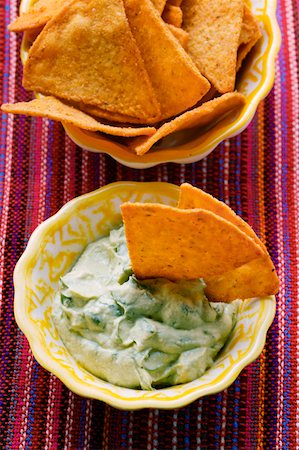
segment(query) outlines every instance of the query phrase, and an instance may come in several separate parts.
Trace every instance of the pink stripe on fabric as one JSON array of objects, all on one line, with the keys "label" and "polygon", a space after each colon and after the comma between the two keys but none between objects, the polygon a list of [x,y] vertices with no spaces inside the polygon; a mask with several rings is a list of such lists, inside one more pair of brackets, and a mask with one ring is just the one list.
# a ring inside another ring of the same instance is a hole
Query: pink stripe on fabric
[{"label": "pink stripe on fabric", "polygon": [[224,390],[222,396],[222,413],[220,439],[220,450],[225,450],[225,442],[226,428],[227,418],[226,420],[227,412],[227,390]]},{"label": "pink stripe on fabric", "polygon": [[47,417],[45,435],[45,450],[50,450],[58,448],[59,430],[59,414],[57,414],[58,409],[59,411],[60,405],[62,388],[62,384],[58,378],[52,374],[50,374],[49,387],[49,391],[47,411]]},{"label": "pink stripe on fabric", "polygon": [[48,142],[48,133],[49,123],[48,119],[42,119],[41,140],[41,147],[40,176],[39,190],[38,213],[38,223],[41,223],[45,218],[46,202],[45,202],[47,186],[47,164]]},{"label": "pink stripe on fabric", "polygon": [[105,155],[100,155],[99,160],[100,158],[99,167],[99,185],[102,186],[105,184],[106,176],[106,160]]},{"label": "pink stripe on fabric", "polygon": [[74,405],[74,393],[70,391],[69,390],[68,401],[68,405],[66,417],[65,428],[64,449],[69,449],[73,448],[72,445],[72,435],[73,425]]},{"label": "pink stripe on fabric", "polygon": [[64,192],[63,199],[64,203],[65,203],[72,199],[75,195],[75,161],[74,154],[76,146],[70,139],[66,134],[65,136],[65,156],[64,165],[65,169],[64,178],[64,187],[63,185]]},{"label": "pink stripe on fabric", "polygon": [[[296,31],[294,19],[294,12],[293,1],[285,0],[285,12],[288,26],[286,31],[288,54],[289,58],[288,63],[289,68],[288,73],[290,80],[288,87],[290,91],[291,103],[290,101],[291,117],[290,124],[292,127],[290,134],[292,142],[290,146],[290,152],[292,148],[293,163],[293,167],[290,167],[293,173],[291,189],[293,187],[292,195],[294,198],[295,211],[290,211],[291,214],[298,218],[299,214],[299,182],[298,178],[299,170],[299,155],[298,151],[299,133],[299,88],[298,79],[299,75],[297,66],[298,62],[296,51],[298,44],[298,35],[295,35]],[[297,276],[292,280],[292,289],[294,294],[294,298],[299,299],[299,248],[298,239],[294,239],[292,243],[296,254],[296,265],[292,267],[292,271],[296,272]],[[297,375],[294,374],[296,382],[296,416],[293,420],[295,431],[295,436],[296,448],[299,448],[299,367],[297,363]],[[293,320],[296,325],[296,344],[297,362],[299,361],[299,304],[297,301],[296,316]],[[298,220],[294,220],[295,232],[295,236],[299,237],[299,225]],[[299,8],[299,2],[297,7]]]},{"label": "pink stripe on fabric", "polygon": [[162,181],[164,182],[168,182],[169,178],[168,177],[168,169],[167,165],[163,165],[162,168]]},{"label": "pink stripe on fabric", "polygon": [[147,450],[152,450],[153,448],[152,444],[153,442],[153,424],[154,412],[151,408],[149,411],[148,420],[147,439]]},{"label": "pink stripe on fabric", "polygon": [[179,176],[180,180],[180,184],[184,183],[185,179],[186,171],[186,166],[187,165],[183,164],[181,165],[180,166],[180,171]]},{"label": "pink stripe on fabric", "polygon": [[[12,157],[13,153],[13,132],[14,116],[9,113],[7,120],[6,148],[5,163],[5,174],[3,190],[3,194],[2,211],[0,225],[0,302],[0,312],[2,308],[3,277],[4,269],[4,256],[9,208],[9,204],[11,180]],[[10,33],[9,42],[9,59],[10,63],[9,68],[8,98],[7,97],[9,103],[14,103],[16,99],[15,96],[16,69],[17,65],[17,42],[15,33]],[[16,17],[17,2],[13,0],[6,2],[6,11],[10,11],[9,22],[12,22]]]},{"label": "pink stripe on fabric", "polygon": [[[21,410],[17,416],[19,419],[20,427],[17,431],[17,426],[14,432],[13,449],[15,448],[19,450],[22,450],[26,448],[26,438],[28,423],[28,417],[30,397],[31,381],[32,371],[34,360],[33,356],[30,350],[28,354],[25,350],[23,353],[24,358],[22,358],[21,373],[24,380],[24,384],[23,397],[21,402],[19,403],[20,407],[19,409]],[[27,356],[26,361],[25,358],[26,354]]]},{"label": "pink stripe on fabric", "polygon": [[86,401],[86,416],[85,421],[84,440],[84,450],[88,450],[90,447],[90,436],[91,432],[92,414],[92,409],[93,405],[92,400],[88,399]]},{"label": "pink stripe on fabric", "polygon": [[202,177],[201,181],[202,189],[206,191],[207,189],[207,157],[202,160]]},{"label": "pink stripe on fabric", "polygon": [[40,175],[41,157],[42,159],[41,152],[42,130],[42,120],[34,118],[31,121],[32,134],[34,135],[35,139],[35,149],[32,160],[33,170],[33,177],[32,184],[33,188],[30,189],[29,198],[32,198],[31,207],[32,214],[29,215],[29,232],[32,233],[35,228],[39,225],[39,196],[40,194],[39,189],[34,189],[34,187],[40,185]]},{"label": "pink stripe on fabric", "polygon": [[158,450],[158,446],[159,428],[159,410],[157,409],[154,410],[153,430],[153,450]]},{"label": "pink stripe on fabric", "polygon": [[227,139],[224,143],[224,160],[223,175],[223,179],[224,199],[225,203],[229,205],[230,201],[229,188],[229,171],[230,153],[229,155],[230,149],[230,143]]},{"label": "pink stripe on fabric", "polygon": [[174,410],[173,415],[173,421],[172,419],[173,426],[172,435],[173,433],[172,442],[172,450],[176,450],[178,448],[177,445],[178,441],[177,437],[177,433],[178,417],[178,411],[176,410]]},{"label": "pink stripe on fabric", "polygon": [[132,450],[133,448],[133,439],[134,421],[134,413],[131,411],[130,410],[129,416],[128,433],[128,450]]},{"label": "pink stripe on fabric", "polygon": [[[254,170],[252,164],[253,159],[252,150],[256,151],[252,136],[253,132],[253,127],[249,127],[247,131],[248,140],[247,147],[247,166],[246,170],[248,175],[246,178],[247,184],[247,206],[248,222],[253,226],[254,210],[254,206],[255,204],[253,196],[255,186],[253,184],[253,178]],[[259,113],[257,110],[257,117]],[[257,231],[256,229],[255,227],[255,231]]]},{"label": "pink stripe on fabric", "polygon": [[202,414],[202,399],[199,399],[198,401],[197,414],[197,429],[196,438],[197,448],[201,449],[201,434],[202,426],[201,428]]},{"label": "pink stripe on fabric", "polygon": [[278,344],[278,367],[277,400],[277,417],[276,440],[276,449],[283,449],[282,431],[283,423],[284,399],[284,390],[283,386],[284,374],[284,334],[285,312],[284,300],[285,294],[285,275],[284,256],[283,213],[282,190],[281,170],[282,172],[282,161],[281,157],[282,153],[281,124],[281,98],[280,71],[278,62],[276,65],[276,81],[274,85],[275,100],[274,104],[275,118],[275,124],[274,128],[275,132],[275,173],[273,174],[275,182],[277,221],[277,241],[279,250],[278,254],[277,267],[278,276],[280,280],[280,292],[277,298],[277,311],[279,335]]},{"label": "pink stripe on fabric", "polygon": [[88,191],[88,152],[83,150],[82,153],[82,191],[83,193],[87,193]]},{"label": "pink stripe on fabric", "polygon": [[109,447],[109,435],[110,423],[111,407],[105,404],[104,426],[103,429],[103,433],[102,450],[110,450]]},{"label": "pink stripe on fabric", "polygon": [[[251,443],[252,435],[251,437],[252,421],[252,413],[253,415],[252,407],[253,401],[249,401],[247,402],[246,403],[246,411],[245,432],[244,434],[245,438],[245,448],[247,449],[251,448]],[[250,365],[247,369],[246,395],[249,400],[253,399],[253,392],[252,386],[253,374],[252,365]]]}]

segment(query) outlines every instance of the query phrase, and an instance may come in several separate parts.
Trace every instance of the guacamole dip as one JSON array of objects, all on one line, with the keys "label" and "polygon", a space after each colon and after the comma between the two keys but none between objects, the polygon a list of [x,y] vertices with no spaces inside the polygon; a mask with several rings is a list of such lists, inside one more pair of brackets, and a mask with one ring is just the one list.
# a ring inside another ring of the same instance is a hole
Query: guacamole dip
[{"label": "guacamole dip", "polygon": [[212,364],[217,354],[226,341],[236,321],[238,302],[228,303],[209,303],[203,292],[204,285],[200,280],[175,282],[163,279],[138,280],[132,275],[123,227],[111,231],[110,235],[88,245],[69,273],[62,277],[60,289],[55,298],[53,313],[54,322],[65,345],[74,358],[89,372],[116,385],[133,388],[149,389],[189,382],[201,376]]}]

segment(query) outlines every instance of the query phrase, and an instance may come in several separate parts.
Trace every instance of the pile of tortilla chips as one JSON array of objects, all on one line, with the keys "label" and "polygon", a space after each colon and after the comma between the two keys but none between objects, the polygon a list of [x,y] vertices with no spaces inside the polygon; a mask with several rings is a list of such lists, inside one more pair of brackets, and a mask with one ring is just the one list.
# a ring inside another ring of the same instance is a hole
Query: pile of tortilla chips
[{"label": "pile of tortilla chips", "polygon": [[186,183],[181,185],[179,201],[177,207],[173,207],[154,203],[124,203],[121,207],[129,253],[133,271],[138,278],[156,278],[163,277],[174,281],[184,279],[190,280],[203,278],[206,284],[205,292],[210,300],[217,301],[230,301],[238,298],[242,299],[266,296],[276,294],[279,288],[279,283],[275,269],[266,248],[249,225],[233,212],[228,206],[202,191]]},{"label": "pile of tortilla chips", "polygon": [[26,89],[41,94],[37,100],[2,105],[2,110],[9,113],[46,117],[77,126],[84,129],[127,138],[127,145],[139,155],[143,155],[160,139],[175,131],[213,124],[227,113],[245,104],[244,96],[235,91],[236,74],[247,54],[261,36],[257,20],[243,0],[37,0],[26,13],[21,14],[9,27],[10,31],[18,32],[26,31],[33,41],[24,68],[23,84]]}]

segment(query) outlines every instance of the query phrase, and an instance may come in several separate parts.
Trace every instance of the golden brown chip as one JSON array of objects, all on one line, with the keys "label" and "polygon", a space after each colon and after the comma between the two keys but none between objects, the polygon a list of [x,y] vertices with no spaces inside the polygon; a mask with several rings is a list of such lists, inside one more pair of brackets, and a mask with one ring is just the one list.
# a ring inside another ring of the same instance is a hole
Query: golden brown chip
[{"label": "golden brown chip", "polygon": [[256,235],[253,230],[248,224],[235,214],[233,210],[224,203],[220,201],[208,194],[184,182],[180,187],[180,194],[178,207],[186,209],[199,208],[211,211],[217,215],[237,226],[242,231],[254,240],[256,244],[260,247],[263,253],[260,257],[242,266],[217,277],[207,278],[205,281],[207,286],[205,290],[207,295],[210,300],[219,301],[230,301],[237,298],[243,299],[255,297],[261,297],[276,294],[279,288],[279,281],[273,264],[265,246]]},{"label": "golden brown chip", "polygon": [[180,195],[179,197],[178,208],[186,209],[201,208],[210,211],[228,221],[232,223],[249,236],[259,245],[265,250],[267,249],[257,236],[251,227],[227,205],[223,202],[220,201],[209,194],[187,183],[183,183],[180,187]]},{"label": "golden brown chip", "polygon": [[38,0],[27,12],[22,14],[13,22],[8,26],[8,30],[15,32],[19,32],[36,29],[44,26],[54,15],[58,13],[61,8],[65,5],[71,2],[70,0]]},{"label": "golden brown chip", "polygon": [[265,253],[258,258],[242,266],[217,277],[210,278],[205,280],[206,284],[205,292],[210,301],[222,301],[227,302],[236,299],[244,299],[256,297],[264,297],[270,295],[275,295],[279,289],[279,281],[272,262],[269,256]]},{"label": "golden brown chip", "polygon": [[184,0],[181,6],[183,13],[183,21],[182,28],[189,32],[188,49],[189,53],[203,75],[207,77],[210,81],[220,93],[230,92],[234,90],[236,71],[237,52],[242,22],[243,12],[243,0]]},{"label": "golden brown chip", "polygon": [[151,0],[157,10],[161,15],[163,11],[166,3],[166,0]]},{"label": "golden brown chip", "polygon": [[168,27],[172,33],[180,43],[184,49],[186,49],[188,42],[188,33],[183,30],[183,29],[167,23]]},{"label": "golden brown chip", "polygon": [[239,41],[239,45],[237,55],[237,71],[240,68],[244,59],[262,35],[259,26],[258,22],[256,18],[251,11],[249,7],[245,3],[244,8],[244,12],[243,19]]},{"label": "golden brown chip", "polygon": [[157,130],[155,134],[148,138],[135,138],[130,144],[131,148],[139,155],[142,155],[149,151],[151,148],[157,141],[170,134],[177,131],[190,128],[204,126],[208,124],[211,124],[228,112],[238,107],[242,106],[245,102],[245,97],[239,93],[235,92],[225,94],[219,97],[204,103],[200,106],[180,115],[171,121],[164,124]]},{"label": "golden brown chip", "polygon": [[160,115],[160,109],[139,51],[130,29],[122,2],[118,0],[91,0],[87,2],[83,0],[74,0],[71,4],[64,8],[52,19],[48,23],[33,44],[29,52],[27,61],[24,67],[24,87],[47,95],[51,95],[71,101],[87,103],[112,112],[144,119],[145,124],[147,119],[152,119]]},{"label": "golden brown chip", "polygon": [[179,6],[175,6],[171,4],[167,3],[165,6],[162,16],[163,20],[167,23],[171,24],[177,27],[181,27],[183,18],[183,14],[181,9]]},{"label": "golden brown chip", "polygon": [[46,117],[54,120],[72,124],[83,129],[93,131],[100,131],[110,135],[127,137],[130,136],[136,136],[144,134],[152,134],[155,132],[155,128],[151,127],[143,127],[137,128],[129,127],[113,126],[101,123],[85,113],[65,104],[59,100],[53,97],[44,97],[28,102],[22,102],[14,104],[4,104],[0,107],[5,113],[23,114],[33,116]]},{"label": "golden brown chip", "polygon": [[191,59],[184,50],[173,35],[152,4],[150,0],[125,0],[124,2],[127,15],[131,28],[133,34],[139,48],[161,109],[161,120],[175,115],[189,108],[198,102],[209,89],[210,85],[208,81],[203,77],[193,63]]},{"label": "golden brown chip", "polygon": [[145,203],[124,203],[121,207],[125,228],[126,238],[133,271],[138,278],[164,277],[172,280],[206,278],[222,274],[257,258],[262,254],[262,250],[253,240],[231,223],[209,211],[200,209],[184,210],[165,205]]}]

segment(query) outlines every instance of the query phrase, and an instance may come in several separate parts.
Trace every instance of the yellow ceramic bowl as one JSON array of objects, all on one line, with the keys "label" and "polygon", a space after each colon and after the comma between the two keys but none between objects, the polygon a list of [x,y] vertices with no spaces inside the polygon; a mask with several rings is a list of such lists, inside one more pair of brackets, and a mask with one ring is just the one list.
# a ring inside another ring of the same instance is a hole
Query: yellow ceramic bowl
[{"label": "yellow ceramic bowl", "polygon": [[154,202],[175,205],[178,199],[179,187],[165,183],[147,183],[121,182],[115,183],[75,199],[64,206],[59,212],[39,226],[34,232],[24,253],[17,264],[14,274],[15,294],[15,315],[18,325],[27,337],[34,355],[41,365],[61,379],[66,386],[80,395],[101,400],[115,407],[125,409],[136,409],[149,407],[160,408],[173,408],[183,406],[205,395],[218,392],[226,388],[233,382],[244,367],[258,357],[264,346],[267,331],[273,320],[275,313],[275,297],[246,300],[242,305],[236,326],[227,344],[218,357],[214,365],[200,378],[183,385],[152,391],[137,390],[119,387],[103,381],[88,373],[70,356],[60,339],[51,319],[51,313],[53,297],[58,285],[60,276],[66,273],[87,244],[105,234],[121,221],[120,204],[125,201]]},{"label": "yellow ceramic bowl", "polygon": [[[116,160],[127,166],[135,168],[146,168],[161,163],[171,162],[182,163],[189,163],[197,161],[209,154],[222,140],[237,135],[247,127],[254,115],[259,103],[268,93],[273,85],[274,75],[274,62],[279,49],[281,40],[280,33],[275,14],[276,10],[276,0],[247,0],[259,21],[262,32],[262,38],[246,60],[238,76],[236,86],[237,90],[246,96],[246,103],[241,112],[230,114],[210,128],[190,130],[173,134],[159,142],[152,151],[142,156],[138,156],[124,145],[106,135],[83,130],[68,124],[64,124],[67,134],[82,148],[95,152],[102,152],[110,155]],[[26,59],[30,43],[26,33],[23,40],[21,53],[23,61]],[[23,0],[21,6],[21,13],[26,11],[33,0]]]}]

